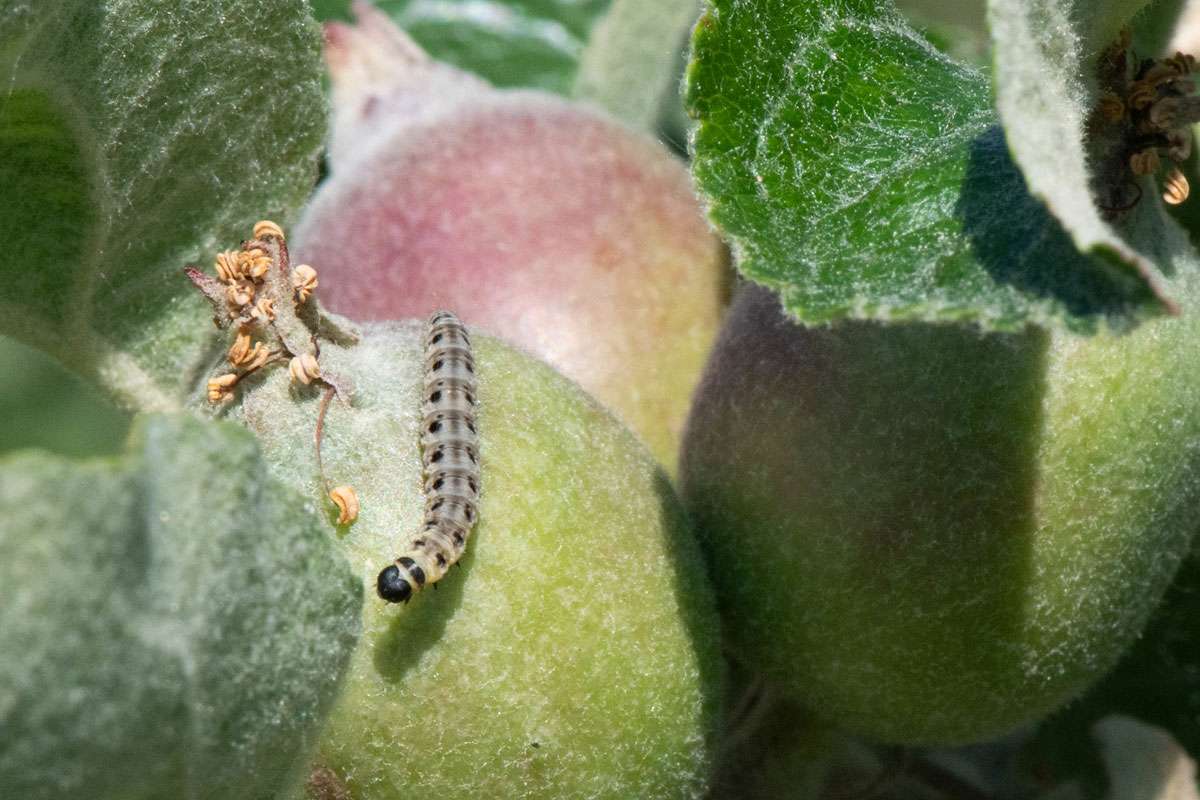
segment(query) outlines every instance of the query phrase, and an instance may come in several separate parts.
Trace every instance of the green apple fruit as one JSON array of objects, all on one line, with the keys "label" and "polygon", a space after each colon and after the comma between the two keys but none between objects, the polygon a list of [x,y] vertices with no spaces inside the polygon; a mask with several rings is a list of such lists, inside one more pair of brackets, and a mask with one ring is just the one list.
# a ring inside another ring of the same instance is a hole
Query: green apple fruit
[{"label": "green apple fruit", "polygon": [[325,51],[333,84],[334,120],[329,179],[319,188],[295,232],[294,260],[310,262],[321,274],[323,303],[360,321],[419,317],[435,307],[453,308],[463,318],[530,351],[582,385],[626,421],[664,465],[673,472],[691,396],[724,313],[731,276],[724,247],[706,224],[685,166],[663,146],[590,109],[541,92],[497,90],[478,79],[430,59],[381,13],[360,5],[358,25],[329,24]]},{"label": "green apple fruit", "polygon": [[[351,403],[331,402],[323,427],[323,475],[330,485],[352,485],[361,506],[357,521],[338,530],[342,548],[368,590],[361,642],[318,750],[317,794],[376,800],[407,798],[682,798],[698,796],[707,783],[721,678],[716,615],[698,547],[667,478],[631,434],[579,388],[545,365],[487,336],[474,334],[481,464],[479,519],[459,567],[403,604],[389,604],[376,596],[376,578],[420,529],[424,510],[420,447],[425,325],[414,322],[369,326],[358,345],[321,344],[321,370],[354,383]],[[256,385],[248,378],[242,401],[228,411],[255,432],[276,473],[317,499],[324,492],[312,442],[321,391],[289,383],[288,370],[274,369]]]},{"label": "green apple fruit", "polygon": [[[681,457],[682,493],[706,552],[733,654],[825,718],[880,741],[917,744],[960,743],[992,737],[1043,715],[1080,692],[1112,666],[1141,629],[1189,546],[1200,496],[1200,315],[1193,300],[1180,318],[1147,322],[1129,334],[1084,338],[1032,328],[1016,334],[986,334],[968,326],[854,322],[808,329],[786,319],[774,294],[749,286],[735,302],[696,396]],[[1179,282],[1182,297],[1200,297],[1195,278]]]},{"label": "green apple fruit", "polygon": [[1096,724],[1115,713],[1166,729],[1188,754],[1200,755],[1200,639],[1195,628],[1200,609],[1200,550],[1192,549],[1142,634],[1122,658],[1118,665],[1088,692],[1043,722],[1025,749],[1023,761],[1027,771],[1042,787],[1077,780],[1091,795],[1100,796],[1106,789],[1100,742],[1093,733]]}]

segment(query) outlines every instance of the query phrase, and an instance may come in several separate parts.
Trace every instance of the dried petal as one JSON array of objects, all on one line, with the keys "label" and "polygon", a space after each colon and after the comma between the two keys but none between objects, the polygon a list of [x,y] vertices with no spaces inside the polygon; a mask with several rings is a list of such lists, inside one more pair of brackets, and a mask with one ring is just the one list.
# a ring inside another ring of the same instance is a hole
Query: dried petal
[{"label": "dried petal", "polygon": [[1150,108],[1149,121],[1161,131],[1176,129],[1200,121],[1200,98],[1188,96],[1168,96],[1159,100]]},{"label": "dried petal", "polygon": [[1158,95],[1156,88],[1142,81],[1137,81],[1133,85],[1128,97],[1128,106],[1136,110],[1141,110],[1149,106],[1157,99]]},{"label": "dried petal", "polygon": [[1196,60],[1194,56],[1178,51],[1174,55],[1164,60],[1164,63],[1169,66],[1179,75],[1187,75],[1194,71]]},{"label": "dried petal", "polygon": [[1129,161],[1130,167],[1135,175],[1146,175],[1154,173],[1158,168],[1160,164],[1160,159],[1157,151],[1153,146],[1134,153],[1130,156]]},{"label": "dried petal", "polygon": [[253,229],[253,235],[255,239],[264,239],[269,237],[284,240],[284,234],[281,228],[275,223],[269,220],[263,220],[256,223]]},{"label": "dried petal", "polygon": [[247,333],[239,332],[235,339],[227,354],[228,360],[236,366],[246,362],[249,358],[251,343],[251,336]]},{"label": "dried petal", "polygon": [[1151,86],[1157,86],[1172,80],[1185,73],[1178,70],[1173,64],[1168,61],[1158,63],[1153,66],[1142,76],[1141,81]]},{"label": "dried petal", "polygon": [[254,295],[254,286],[244,281],[240,281],[227,287],[226,292],[227,301],[232,305],[236,307],[241,307],[247,305],[253,301]]},{"label": "dried petal", "polygon": [[1178,205],[1186,200],[1190,191],[1189,183],[1183,173],[1177,168],[1172,168],[1164,180],[1162,198],[1167,204]]},{"label": "dried petal", "polygon": [[1098,108],[1102,116],[1107,120],[1111,122],[1118,122],[1125,118],[1126,110],[1125,105],[1119,96],[1112,92],[1104,92],[1099,99]]},{"label": "dried petal", "polygon": [[207,398],[210,403],[216,403],[227,397],[238,380],[238,376],[232,373],[228,373],[209,380],[207,384]]},{"label": "dried petal", "polygon": [[216,257],[216,271],[219,278],[226,283],[231,283],[242,277],[243,273],[239,260],[238,254],[234,251],[226,251],[219,253]]},{"label": "dried petal", "polygon": [[1184,79],[1180,78],[1173,81],[1170,85],[1172,90],[1179,93],[1189,95],[1195,92],[1195,81],[1190,79]]},{"label": "dried petal", "polygon": [[357,519],[359,512],[359,502],[353,487],[346,485],[341,485],[330,491],[329,496],[338,508],[340,513],[337,521],[337,525],[346,525],[352,523]]},{"label": "dried petal", "polygon": [[253,280],[260,281],[270,268],[272,262],[270,256],[260,248],[253,248],[237,254],[242,272]]},{"label": "dried petal", "polygon": [[312,293],[318,286],[317,271],[309,265],[303,263],[292,270],[292,284],[296,292],[297,299],[299,303],[304,303]]},{"label": "dried petal", "polygon": [[245,367],[245,372],[248,373],[258,369],[265,365],[272,355],[272,352],[268,349],[264,343],[260,341],[255,344],[254,348],[250,352]]},{"label": "dried petal", "polygon": [[273,321],[276,316],[274,308],[274,300],[267,298],[262,298],[256,303],[252,312],[252,316],[257,319],[268,321]]},{"label": "dried petal", "polygon": [[304,353],[292,358],[289,364],[289,372],[293,381],[308,385],[311,381],[320,377],[320,368],[315,357],[309,353]]}]

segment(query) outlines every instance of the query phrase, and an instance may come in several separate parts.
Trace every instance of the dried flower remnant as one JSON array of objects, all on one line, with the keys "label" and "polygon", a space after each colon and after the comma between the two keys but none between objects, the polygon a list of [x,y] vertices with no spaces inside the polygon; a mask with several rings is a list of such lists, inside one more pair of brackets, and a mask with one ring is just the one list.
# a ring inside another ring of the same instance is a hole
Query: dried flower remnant
[{"label": "dried flower remnant", "polygon": [[[183,272],[210,302],[214,311],[213,321],[219,329],[234,328],[234,339],[224,356],[233,371],[222,364],[206,384],[206,398],[213,405],[230,401],[240,381],[269,365],[287,363],[292,382],[306,387],[318,381],[327,387],[317,422],[315,440],[319,467],[321,463],[321,429],[329,398],[334,394],[348,401],[348,382],[324,370],[319,362],[319,339],[321,335],[351,343],[357,340],[357,335],[342,328],[337,322],[321,312],[315,301],[308,302],[317,286],[317,271],[307,264],[291,269],[284,231],[275,223],[265,219],[254,226],[252,239],[242,243],[240,249],[218,252],[215,261],[215,278],[190,265]],[[324,490],[339,509],[338,525],[346,525],[357,519],[359,508],[357,496],[351,487],[343,485],[329,491],[327,483]]]},{"label": "dried flower remnant", "polygon": [[1178,163],[1182,163],[1190,156],[1192,148],[1192,136],[1190,130],[1185,130],[1181,132],[1177,131],[1168,134],[1168,141],[1167,154],[1170,159]]},{"label": "dried flower remnant", "polygon": [[357,519],[359,512],[359,503],[357,495],[353,488],[347,485],[340,485],[329,492],[329,497],[338,508],[339,514],[336,525],[343,526],[353,523]]},{"label": "dried flower remnant", "polygon": [[249,371],[257,370],[266,365],[269,360],[273,357],[274,353],[267,348],[263,342],[256,342],[247,359],[243,366]]},{"label": "dried flower remnant", "polygon": [[215,377],[209,380],[207,384],[207,396],[210,403],[216,403],[220,402],[228,397],[239,376],[235,374],[229,373]]},{"label": "dried flower remnant", "polygon": [[1173,168],[1164,179],[1164,187],[1162,197],[1165,202],[1172,205],[1178,205],[1187,199],[1190,189],[1189,184],[1182,172],[1177,168]]},{"label": "dried flower remnant", "polygon": [[1149,175],[1155,173],[1160,165],[1160,158],[1157,150],[1153,148],[1148,148],[1131,154],[1129,161],[1130,167],[1134,175]]},{"label": "dried flower remnant", "polygon": [[1129,31],[1122,31],[1121,36],[1098,59],[1098,80],[1100,91],[1089,129],[1097,169],[1096,188],[1101,208],[1111,220],[1137,205],[1144,194],[1138,178],[1159,174],[1165,162],[1168,166],[1163,182],[1163,200],[1173,204],[1181,203],[1188,195],[1187,179],[1179,168],[1191,153],[1191,125],[1200,120],[1200,98],[1193,96],[1195,85],[1191,77],[1197,63],[1193,56],[1179,52],[1167,58],[1139,60],[1131,54]]},{"label": "dried flower remnant", "polygon": [[281,228],[275,223],[269,220],[262,220],[255,224],[253,230],[253,234],[256,239],[261,239],[269,236],[280,240],[284,240],[284,234]]},{"label": "dried flower remnant", "polygon": [[293,357],[289,363],[289,372],[293,381],[305,385],[321,378],[321,371],[315,356],[309,353],[304,353],[298,356]]},{"label": "dried flower remnant", "polygon": [[229,305],[236,307],[240,307],[248,305],[254,300],[254,288],[253,284],[240,280],[231,284],[226,289],[226,298]]},{"label": "dried flower remnant", "polygon": [[311,308],[302,320],[298,309],[309,300],[317,285],[316,270],[306,264],[291,270],[284,232],[276,223],[264,219],[254,226],[252,239],[242,243],[240,249],[223,251],[215,259],[215,278],[190,265],[184,272],[214,307],[214,324],[223,329],[233,327],[237,333],[225,357],[235,372],[223,372],[208,382],[207,395],[210,402],[219,403],[229,399],[238,383],[247,376],[273,363],[288,363],[293,379],[305,386],[319,380],[332,388],[345,400],[345,383],[319,368],[318,330],[338,330],[338,326],[317,310]]},{"label": "dried flower remnant", "polygon": [[237,336],[234,343],[229,349],[227,353],[227,357],[230,363],[239,366],[249,361],[249,356],[251,352],[251,334],[247,331],[240,331]]},{"label": "dried flower remnant", "polygon": [[273,321],[275,318],[274,301],[269,298],[263,298],[256,303],[250,314],[257,319],[268,321]]},{"label": "dried flower remnant", "polygon": [[242,277],[241,269],[236,251],[227,251],[218,254],[216,258],[216,269],[218,277],[221,281],[229,284],[233,284]]},{"label": "dried flower remnant", "polygon": [[318,286],[317,271],[307,264],[296,266],[292,273],[292,283],[296,293],[296,298],[299,303],[303,304]]},{"label": "dried flower remnant", "polygon": [[1119,96],[1110,91],[1102,94],[1098,103],[1098,110],[1103,117],[1110,122],[1119,122],[1125,118],[1126,114],[1126,108],[1125,104]]}]

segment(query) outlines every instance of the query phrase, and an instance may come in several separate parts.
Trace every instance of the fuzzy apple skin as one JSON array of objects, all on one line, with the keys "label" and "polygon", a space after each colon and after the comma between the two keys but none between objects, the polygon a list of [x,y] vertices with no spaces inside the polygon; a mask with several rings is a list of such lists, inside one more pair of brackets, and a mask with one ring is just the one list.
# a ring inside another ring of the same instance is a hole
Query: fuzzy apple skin
[{"label": "fuzzy apple skin", "polygon": [[[325,424],[324,467],[331,484],[351,484],[362,503],[358,521],[336,533],[367,589],[362,636],[319,748],[320,783],[360,800],[413,798],[684,798],[697,796],[706,784],[721,676],[715,614],[701,556],[666,478],[630,433],[572,383],[541,363],[473,330],[478,376],[482,474],[481,514],[460,567],[404,605],[389,605],[375,594],[376,577],[420,526],[424,504],[419,453],[424,322],[369,326],[361,343],[349,349],[323,343],[320,362],[355,384],[353,408],[332,402]],[[277,473],[320,499],[312,439],[320,392],[289,386],[286,369],[275,369],[230,412],[256,432]]]},{"label": "fuzzy apple skin", "polygon": [[[1195,379],[1200,321],[1193,301],[1182,318],[1150,322],[1124,337],[1073,338],[1031,329],[1020,335],[985,335],[967,327],[856,322],[809,330],[786,320],[771,292],[755,286],[738,295],[697,394],[681,459],[682,492],[706,551],[733,652],[826,718],[868,736],[896,743],[959,743],[994,736],[1043,715],[1105,673],[1140,630],[1189,544],[1200,494],[1200,383]],[[1183,291],[1197,297],[1195,281]]]},{"label": "fuzzy apple skin", "polygon": [[[387,78],[368,79],[350,68],[364,49],[384,55],[402,46],[361,30],[386,24],[370,16],[357,28],[335,27],[327,51],[335,86],[335,130],[330,179],[319,189],[295,233],[294,255],[321,271],[324,304],[359,321],[419,317],[441,307],[534,353],[577,381],[629,423],[664,465],[673,470],[690,399],[725,308],[729,278],[724,249],[705,222],[685,167],[659,143],[628,130],[604,116],[550,95],[529,91],[499,91],[439,64],[417,63],[393,53]],[[411,86],[405,77],[427,76]]]}]

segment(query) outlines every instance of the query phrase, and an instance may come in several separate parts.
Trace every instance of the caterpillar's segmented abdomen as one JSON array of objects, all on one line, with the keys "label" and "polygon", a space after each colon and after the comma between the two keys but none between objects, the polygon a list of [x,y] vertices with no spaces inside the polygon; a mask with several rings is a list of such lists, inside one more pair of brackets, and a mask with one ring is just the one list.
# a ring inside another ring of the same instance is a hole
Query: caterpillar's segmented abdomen
[{"label": "caterpillar's segmented abdomen", "polygon": [[474,361],[468,334],[456,315],[440,310],[431,317],[426,338],[423,416],[420,442],[422,453],[426,502],[423,529],[411,538],[402,552],[378,577],[377,588],[381,597],[390,602],[407,602],[414,592],[441,579],[450,566],[460,559],[478,515],[480,476],[476,419],[476,382]]}]

